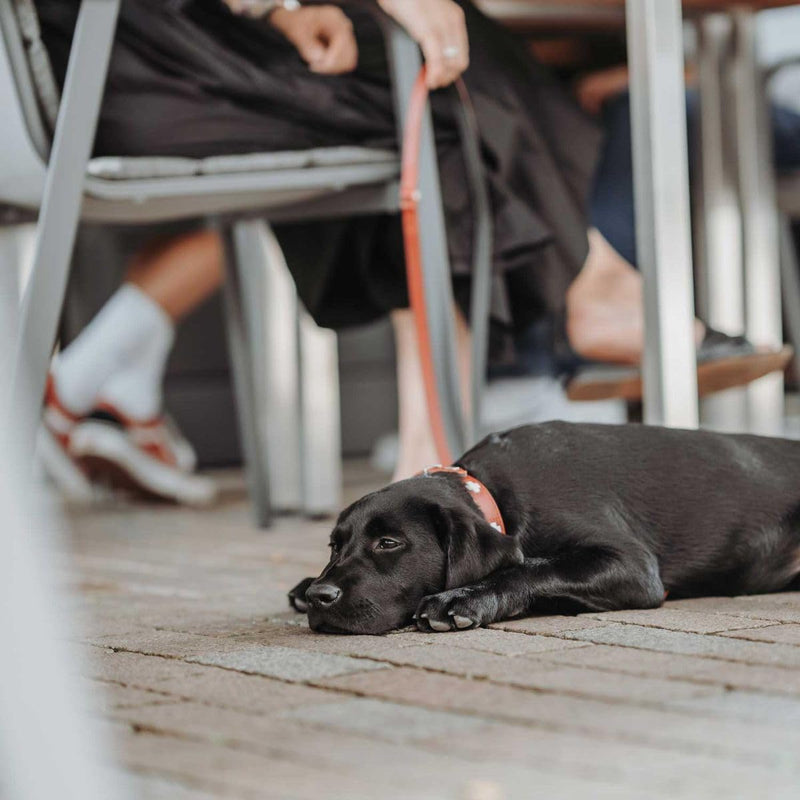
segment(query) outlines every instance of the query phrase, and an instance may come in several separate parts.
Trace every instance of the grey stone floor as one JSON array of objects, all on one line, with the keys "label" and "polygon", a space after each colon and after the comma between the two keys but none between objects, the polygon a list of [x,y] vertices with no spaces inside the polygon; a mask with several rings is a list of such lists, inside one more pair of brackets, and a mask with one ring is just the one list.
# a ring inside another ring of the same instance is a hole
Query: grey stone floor
[{"label": "grey stone floor", "polygon": [[[382,637],[337,637],[312,634],[300,616],[287,612],[285,593],[297,580],[320,569],[325,560],[328,523],[285,518],[266,534],[253,531],[240,481],[235,475],[221,505],[206,512],[142,506],[117,506],[69,515],[78,571],[69,573],[80,594],[85,615],[81,646],[89,688],[123,767],[140,797],[176,800],[243,798],[506,800],[512,798],[797,798],[800,794],[800,594],[671,602],[661,610],[528,619],[495,625],[492,629],[437,635],[403,632]],[[349,496],[371,487],[364,469],[349,468]]]}]

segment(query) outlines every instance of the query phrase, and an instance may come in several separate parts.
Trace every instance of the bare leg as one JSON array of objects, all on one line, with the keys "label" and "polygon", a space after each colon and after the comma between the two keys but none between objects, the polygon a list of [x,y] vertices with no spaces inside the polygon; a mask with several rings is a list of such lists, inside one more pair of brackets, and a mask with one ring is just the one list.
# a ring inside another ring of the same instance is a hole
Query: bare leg
[{"label": "bare leg", "polygon": [[199,231],[156,243],[147,248],[134,260],[125,280],[134,284],[154,300],[175,322],[195,308],[220,287],[223,279],[223,249],[218,234],[212,231]]},{"label": "bare leg", "polygon": [[[399,455],[392,481],[401,480],[411,476],[425,467],[439,461],[433,442],[423,382],[420,356],[413,315],[409,308],[393,311],[391,316],[395,335],[396,346],[399,411]],[[458,354],[463,397],[468,398],[470,351],[469,330],[461,315],[457,313]]]},{"label": "bare leg", "polygon": [[[638,364],[641,360],[644,338],[644,324],[641,274],[633,266],[617,253],[599,231],[592,228],[589,233],[590,250],[583,268],[567,292],[567,334],[572,348],[582,356],[599,361],[632,364]],[[706,330],[699,320],[696,324],[696,341],[701,342]]]}]

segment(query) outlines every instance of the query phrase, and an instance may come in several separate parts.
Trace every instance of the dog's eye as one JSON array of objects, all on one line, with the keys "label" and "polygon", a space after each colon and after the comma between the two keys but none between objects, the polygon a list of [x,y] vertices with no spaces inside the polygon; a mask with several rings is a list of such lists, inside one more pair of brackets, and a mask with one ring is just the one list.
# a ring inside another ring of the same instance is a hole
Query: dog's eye
[{"label": "dog's eye", "polygon": [[378,541],[376,545],[376,549],[383,550],[392,550],[397,548],[401,546],[401,543],[393,539],[387,537],[383,537]]},{"label": "dog's eye", "polygon": [[331,541],[328,546],[331,550],[333,554],[338,554],[340,551],[341,547],[339,543]]}]

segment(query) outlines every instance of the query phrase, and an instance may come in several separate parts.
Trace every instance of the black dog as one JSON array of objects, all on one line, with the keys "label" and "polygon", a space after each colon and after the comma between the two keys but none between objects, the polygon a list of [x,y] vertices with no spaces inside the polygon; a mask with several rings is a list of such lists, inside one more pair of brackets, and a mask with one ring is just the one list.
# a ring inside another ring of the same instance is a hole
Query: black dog
[{"label": "black dog", "polygon": [[458,475],[444,472],[407,479],[367,496],[343,511],[331,536],[332,559],[319,578],[303,580],[290,594],[292,605],[307,612],[312,630],[344,633],[381,633],[410,623],[413,614],[419,629],[438,631],[471,628],[518,615],[658,607],[666,597],[754,594],[800,587],[800,443],[745,435],[728,435],[640,426],[579,425],[556,422],[520,428],[489,436],[456,463],[488,488],[501,512],[508,534],[492,528]]}]

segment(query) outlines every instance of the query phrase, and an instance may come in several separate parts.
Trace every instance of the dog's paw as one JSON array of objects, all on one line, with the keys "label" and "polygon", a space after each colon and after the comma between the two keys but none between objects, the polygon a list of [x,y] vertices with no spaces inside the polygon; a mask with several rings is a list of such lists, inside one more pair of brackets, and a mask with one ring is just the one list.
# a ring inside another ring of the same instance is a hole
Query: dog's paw
[{"label": "dog's paw", "polygon": [[288,598],[290,606],[300,613],[306,613],[308,609],[308,605],[305,598],[306,591],[316,578],[310,577],[305,579],[295,586],[288,594]]},{"label": "dog's paw", "polygon": [[490,599],[471,588],[459,588],[426,597],[420,602],[415,617],[418,630],[429,632],[444,632],[454,630],[465,630],[489,624],[494,618],[494,611]]}]

